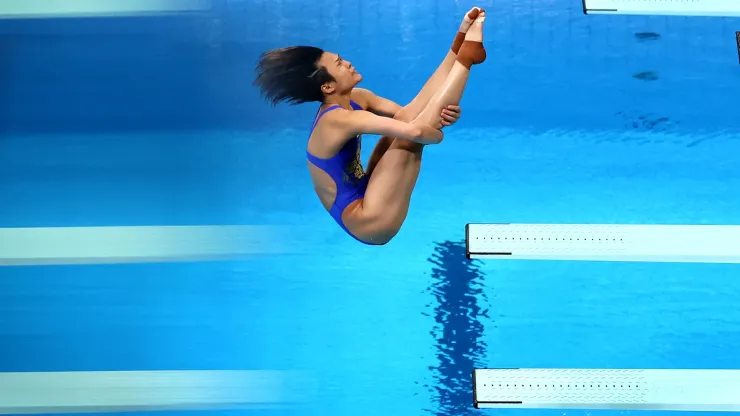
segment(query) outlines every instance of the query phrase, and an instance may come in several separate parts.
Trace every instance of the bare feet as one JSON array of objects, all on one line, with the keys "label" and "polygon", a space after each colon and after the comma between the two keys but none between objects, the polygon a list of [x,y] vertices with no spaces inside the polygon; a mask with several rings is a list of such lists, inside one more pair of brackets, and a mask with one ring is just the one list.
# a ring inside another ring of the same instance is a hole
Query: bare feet
[{"label": "bare feet", "polygon": [[457,54],[461,46],[465,39],[465,36],[471,26],[479,14],[482,9],[475,7],[468,11],[465,15],[453,42],[451,49],[453,53]]},{"label": "bare feet", "polygon": [[472,7],[464,17],[459,29],[459,32],[465,34],[479,14],[481,9],[477,7]]},{"label": "bare feet", "polygon": [[485,11],[481,10],[476,18],[468,29],[457,56],[457,60],[467,68],[469,69],[473,65],[480,64],[484,62],[486,58],[486,52],[483,46],[483,25],[485,18]]}]

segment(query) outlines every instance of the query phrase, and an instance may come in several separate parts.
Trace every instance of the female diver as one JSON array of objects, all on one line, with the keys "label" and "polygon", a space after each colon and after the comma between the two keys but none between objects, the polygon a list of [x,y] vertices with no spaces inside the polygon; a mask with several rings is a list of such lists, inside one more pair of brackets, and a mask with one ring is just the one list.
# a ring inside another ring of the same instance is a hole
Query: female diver
[{"label": "female diver", "polygon": [[[293,104],[308,102],[321,103],[309,134],[307,149],[308,166],[315,190],[322,204],[343,230],[360,242],[371,245],[385,245],[398,233],[407,215],[411,198],[420,170],[422,151],[426,145],[441,143],[444,136],[441,129],[459,119],[459,105],[472,65],[485,62],[486,52],[482,44],[485,10],[475,7],[466,14],[446,57],[413,100],[405,108],[366,89],[356,88],[362,77],[350,63],[338,54],[309,46],[293,46],[265,52],[260,57],[255,84],[273,105],[283,101]],[[382,136],[372,153],[365,171],[362,166],[360,155],[362,133]]]}]

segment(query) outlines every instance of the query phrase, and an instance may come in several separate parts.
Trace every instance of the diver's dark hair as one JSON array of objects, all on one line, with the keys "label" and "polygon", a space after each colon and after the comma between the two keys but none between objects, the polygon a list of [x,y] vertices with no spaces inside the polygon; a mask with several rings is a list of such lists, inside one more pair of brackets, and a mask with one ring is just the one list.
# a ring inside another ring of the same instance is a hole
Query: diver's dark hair
[{"label": "diver's dark hair", "polygon": [[324,51],[320,48],[309,46],[294,46],[273,50],[261,54],[255,71],[257,75],[253,85],[258,86],[263,97],[274,106],[281,102],[287,102],[291,104],[298,104],[306,102],[323,102],[324,98],[321,88],[322,84],[335,80],[324,67],[319,67],[317,63]]}]

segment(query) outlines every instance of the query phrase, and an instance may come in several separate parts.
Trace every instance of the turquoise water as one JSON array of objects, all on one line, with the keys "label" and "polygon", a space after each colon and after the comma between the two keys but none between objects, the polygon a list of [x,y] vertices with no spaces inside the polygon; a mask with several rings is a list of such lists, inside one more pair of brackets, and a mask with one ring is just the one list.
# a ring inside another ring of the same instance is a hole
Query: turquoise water
[{"label": "turquoise water", "polygon": [[[189,369],[276,369],[308,371],[316,379],[318,390],[313,402],[299,409],[266,412],[285,414],[441,415],[520,414],[513,411],[476,411],[471,408],[470,371],[475,367],[558,367],[739,368],[735,352],[740,344],[739,279],[734,265],[558,262],[469,262],[464,258],[463,227],[466,222],[737,223],[740,213],[738,170],[733,167],[738,142],[716,134],[697,144],[697,136],[556,131],[540,134],[498,129],[451,129],[444,143],[426,150],[423,171],[407,223],[395,241],[381,248],[362,247],[341,233],[311,194],[300,149],[305,133],[294,130],[272,135],[243,133],[155,134],[131,136],[29,137],[5,140],[2,154],[3,196],[13,202],[0,207],[3,226],[272,223],[292,226],[310,244],[294,255],[243,262],[0,268],[2,371]],[[542,410],[525,414],[560,415],[618,414],[624,412]],[[248,188],[243,184],[267,169],[277,173]],[[258,144],[273,158],[249,158],[249,151]]]},{"label": "turquoise water", "polygon": [[[314,401],[300,408],[263,411],[273,415],[610,415],[652,412],[564,411],[479,411],[472,409],[471,370],[476,367],[740,368],[736,352],[740,347],[739,268],[733,265],[621,263],[468,261],[464,257],[464,225],[469,222],[736,224],[740,221],[739,119],[733,104],[740,84],[734,36],[738,19],[583,16],[579,0],[478,2],[488,10],[486,44],[489,60],[472,74],[462,105],[463,117],[440,145],[427,148],[407,223],[394,241],[383,247],[360,246],[337,227],[313,194],[304,159],[305,139],[315,106],[269,108],[249,85],[256,56],[265,49],[299,43],[315,44],[345,54],[366,77],[362,85],[403,104],[411,99],[445,53],[462,15],[474,2],[446,0],[327,2],[312,6],[301,0],[220,1],[211,15],[169,18],[0,22],[8,62],[0,112],[0,227],[45,227],[127,225],[271,224],[291,227],[300,247],[295,254],[240,262],[63,266],[0,268],[0,371],[251,369],[304,370],[316,380]],[[378,137],[366,137],[362,151],[366,159]]]}]

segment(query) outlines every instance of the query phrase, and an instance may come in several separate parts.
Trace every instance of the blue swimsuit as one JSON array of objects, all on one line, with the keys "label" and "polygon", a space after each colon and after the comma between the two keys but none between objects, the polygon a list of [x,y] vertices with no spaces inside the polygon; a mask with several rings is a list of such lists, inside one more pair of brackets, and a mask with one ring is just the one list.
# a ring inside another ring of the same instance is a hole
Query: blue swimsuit
[{"label": "blue swimsuit", "polygon": [[[308,160],[314,165],[328,174],[336,184],[337,192],[335,200],[330,209],[329,213],[344,231],[357,240],[365,244],[372,244],[361,240],[355,236],[347,229],[342,220],[342,214],[346,207],[355,201],[364,197],[369,178],[365,173],[361,161],[361,136],[356,136],[347,142],[336,155],[326,159],[317,157],[306,150]],[[312,133],[321,117],[328,112],[342,107],[338,105],[327,108],[317,115],[311,129]],[[362,110],[362,107],[351,100],[351,105],[354,110]]]}]

